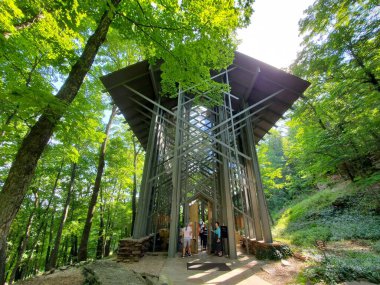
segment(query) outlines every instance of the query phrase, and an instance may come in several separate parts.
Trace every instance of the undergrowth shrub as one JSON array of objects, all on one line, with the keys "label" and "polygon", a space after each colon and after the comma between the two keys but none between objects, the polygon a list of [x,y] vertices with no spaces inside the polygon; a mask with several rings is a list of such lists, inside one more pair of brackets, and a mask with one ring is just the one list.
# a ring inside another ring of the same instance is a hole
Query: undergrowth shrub
[{"label": "undergrowth shrub", "polygon": [[380,240],[380,217],[374,210],[377,206],[377,195],[365,188],[361,187],[356,188],[352,186],[348,188],[327,189],[319,192],[291,206],[283,212],[273,232],[275,236],[285,238],[295,245],[300,246],[313,246],[317,240],[347,240],[351,239],[355,240],[359,239],[376,240]]},{"label": "undergrowth shrub", "polygon": [[372,249],[376,252],[380,254],[380,240],[376,241],[372,246]]},{"label": "undergrowth shrub", "polygon": [[336,216],[326,223],[331,231],[331,240],[354,239],[367,239],[376,240],[380,239],[380,216],[366,215],[361,214],[355,211],[349,211],[341,215]]},{"label": "undergrowth shrub", "polygon": [[305,278],[317,283],[318,282],[323,281],[329,284],[335,284],[339,282],[365,279],[374,283],[380,283],[380,256],[372,253],[351,252],[344,256],[330,256],[324,259],[320,264],[306,269],[303,273],[303,279]]},{"label": "undergrowth shrub", "polygon": [[290,241],[295,245],[300,246],[307,246],[314,245],[316,240],[323,240],[325,241],[330,239],[331,233],[329,229],[327,227],[314,225],[314,226],[310,227],[300,230],[292,232],[289,236]]}]

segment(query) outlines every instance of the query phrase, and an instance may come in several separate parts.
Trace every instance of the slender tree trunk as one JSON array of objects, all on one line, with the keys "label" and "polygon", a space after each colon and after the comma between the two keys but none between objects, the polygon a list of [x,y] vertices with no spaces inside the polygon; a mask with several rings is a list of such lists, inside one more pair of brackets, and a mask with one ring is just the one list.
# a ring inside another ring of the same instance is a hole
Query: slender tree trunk
[{"label": "slender tree trunk", "polygon": [[106,238],[104,250],[104,257],[108,257],[110,253],[112,239],[112,235],[110,233],[113,227],[113,224],[111,212],[110,208],[108,207],[107,215],[106,232]]},{"label": "slender tree trunk", "polygon": [[[104,230],[105,232],[104,225],[104,208],[101,203],[100,208],[100,220],[98,236],[97,249],[96,253],[96,257],[97,259],[101,259],[103,257],[104,253]],[[102,189],[100,189],[100,190],[100,197],[103,204]]]},{"label": "slender tree trunk", "polygon": [[[5,282],[6,243],[11,224],[15,217],[21,205],[36,168],[39,159],[53,133],[54,128],[59,120],[63,115],[65,108],[47,108],[39,118],[26,137],[24,138],[20,148],[17,153],[4,184],[0,197],[0,228],[0,285]],[[70,105],[76,96],[81,86],[86,75],[91,67],[97,53],[100,47],[104,42],[114,14],[111,10],[112,8],[107,8],[100,20],[96,30],[93,35],[89,38],[80,57],[72,67],[68,77],[56,96],[63,104]],[[112,0],[110,4],[115,7],[119,4],[121,0]]]},{"label": "slender tree trunk", "polygon": [[[50,206],[53,200],[62,171],[64,163],[64,158],[62,161],[55,180],[52,192],[47,205],[42,215],[43,217],[47,216],[49,212]],[[48,229],[48,222],[46,217],[43,223],[42,222],[37,232],[37,237],[34,243],[34,246],[36,246],[38,239],[39,234],[43,227],[43,231],[42,244],[40,254],[40,258],[42,261],[42,258],[45,246],[47,227]],[[50,227],[47,252],[45,260],[43,264],[46,271],[46,268],[49,260],[49,256],[51,248],[50,246],[52,241],[53,235],[52,237],[53,232],[54,216],[54,210],[51,216],[51,220]]]},{"label": "slender tree trunk", "polygon": [[75,263],[77,262],[78,243],[78,237],[76,235],[72,235],[71,240],[71,254],[70,252],[72,262]]},{"label": "slender tree trunk", "polygon": [[18,256],[19,248],[23,247],[22,246],[23,238],[23,236],[20,236],[18,242],[18,244],[17,251],[13,254],[11,259],[9,260],[8,265],[9,270],[6,273],[5,280],[7,280],[9,275],[13,272],[10,269],[12,268],[16,261]]},{"label": "slender tree trunk", "polygon": [[[101,259],[104,255],[104,222],[103,213],[102,213],[100,215],[100,223],[98,237],[97,248],[96,257],[97,259]],[[101,208],[101,213],[102,211],[102,209]]]},{"label": "slender tree trunk", "polygon": [[[72,234],[70,240],[70,245],[71,243],[70,250],[70,257],[69,261],[71,264],[77,262],[77,258],[78,248],[77,249],[78,240],[77,236],[74,234]],[[74,212],[76,209],[76,196],[74,191],[73,193],[73,197],[72,201],[71,210],[70,221],[73,221],[74,219]]]},{"label": "slender tree trunk", "polygon": [[[47,221],[46,218],[43,224],[42,237],[42,239],[41,237],[42,243],[40,247],[38,259],[38,269],[40,269],[42,265],[41,261],[43,260],[43,254],[45,246],[46,239],[47,225]],[[37,245],[38,243],[38,239],[36,239],[33,247]]]},{"label": "slender tree trunk", "polygon": [[106,128],[105,134],[106,136],[101,146],[97,170],[97,174],[93,191],[89,205],[85,224],[81,239],[78,255],[78,260],[82,261],[87,259],[87,250],[89,237],[92,224],[92,220],[100,188],[101,181],[105,164],[105,155],[108,138],[109,131],[112,124],[113,119],[116,114],[117,106],[113,105],[112,111],[108,122]]},{"label": "slender tree trunk", "polygon": [[33,274],[34,276],[38,274],[37,273],[39,268],[38,256],[40,251],[40,246],[37,242],[37,244],[35,248],[35,255],[33,269]]},{"label": "slender tree trunk", "polygon": [[54,223],[54,219],[55,213],[54,211],[51,217],[49,233],[49,237],[48,246],[46,254],[45,263],[45,271],[47,271],[48,263],[49,265],[50,256],[51,246],[53,238]]},{"label": "slender tree trunk", "polygon": [[66,265],[68,260],[68,254],[67,254],[68,252],[69,240],[67,236],[64,241],[64,247],[63,247],[61,255],[62,259],[62,265]]},{"label": "slender tree trunk", "polygon": [[47,268],[47,270],[49,270],[56,267],[56,266],[58,255],[59,248],[63,230],[67,217],[73,189],[77,164],[73,162],[72,167],[70,181],[67,190],[67,195],[59,226],[56,236],[54,247],[50,255],[49,262]]},{"label": "slender tree trunk", "polygon": [[16,264],[12,272],[9,280],[9,284],[12,284],[15,279],[16,274],[17,270],[21,269],[21,264],[23,255],[27,247],[29,242],[32,225],[36,210],[37,210],[39,203],[38,194],[36,189],[36,192],[34,192],[35,199],[34,204],[34,208],[31,213],[28,220],[25,232],[25,234],[22,240],[21,245],[18,250]]}]

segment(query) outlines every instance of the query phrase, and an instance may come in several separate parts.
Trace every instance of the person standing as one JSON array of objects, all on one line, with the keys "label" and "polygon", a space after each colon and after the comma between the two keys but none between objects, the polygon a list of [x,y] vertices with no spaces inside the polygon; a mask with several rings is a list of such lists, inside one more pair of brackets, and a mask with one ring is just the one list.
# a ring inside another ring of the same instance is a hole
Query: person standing
[{"label": "person standing", "polygon": [[204,222],[201,229],[201,242],[202,250],[206,250],[207,249],[207,245],[208,231],[207,226]]},{"label": "person standing", "polygon": [[221,230],[218,222],[215,223],[215,227],[214,234],[215,232],[216,249],[215,254],[219,256],[222,256],[222,249],[221,234]]},{"label": "person standing", "polygon": [[187,247],[188,249],[188,255],[191,256],[191,242],[193,237],[192,228],[192,224],[191,222],[187,224],[186,227],[183,228],[183,236],[184,240],[183,243],[183,251],[182,258],[186,257],[185,256],[185,252]]}]

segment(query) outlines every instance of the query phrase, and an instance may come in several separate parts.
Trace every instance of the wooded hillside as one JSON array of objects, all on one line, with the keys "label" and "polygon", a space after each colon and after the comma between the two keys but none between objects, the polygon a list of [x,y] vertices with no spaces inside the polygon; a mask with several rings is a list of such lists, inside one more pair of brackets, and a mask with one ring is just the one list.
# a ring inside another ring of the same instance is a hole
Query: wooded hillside
[{"label": "wooded hillside", "polygon": [[[119,238],[131,235],[136,211],[138,192],[144,161],[144,151],[107,94],[103,93],[99,77],[143,59],[164,60],[162,80],[163,93],[174,94],[179,82],[183,88],[197,84],[199,93],[212,87],[211,95],[216,96],[223,87],[209,79],[210,70],[225,69],[232,61],[237,44],[235,30],[249,25],[253,0],[130,1],[118,0],[84,1],[5,0],[0,2],[0,187],[0,284],[26,278],[54,267],[91,258],[101,258],[109,255],[116,247]],[[297,245],[296,229],[290,223],[281,228],[286,210],[306,207],[301,200],[310,198],[337,182],[351,181],[355,191],[347,191],[353,205],[359,197],[372,197],[370,205],[362,214],[375,226],[380,214],[380,23],[380,8],[378,1],[316,0],[299,24],[304,37],[303,48],[294,64],[289,68],[290,72],[311,82],[311,86],[288,114],[283,127],[272,131],[259,146],[259,157],[268,203],[278,235]],[[298,243],[298,246],[310,246],[316,239],[366,239],[375,247],[379,247],[379,233],[370,231],[368,236],[336,236],[318,229],[325,227],[319,215],[315,220],[317,230],[310,234],[310,243]],[[324,211],[337,200],[337,195],[330,199]],[[312,277],[327,280],[323,272]],[[339,197],[345,197],[345,190],[339,190]],[[305,230],[310,231],[313,227],[306,223]],[[311,214],[301,210],[301,216]],[[353,217],[355,213],[345,213]]]}]

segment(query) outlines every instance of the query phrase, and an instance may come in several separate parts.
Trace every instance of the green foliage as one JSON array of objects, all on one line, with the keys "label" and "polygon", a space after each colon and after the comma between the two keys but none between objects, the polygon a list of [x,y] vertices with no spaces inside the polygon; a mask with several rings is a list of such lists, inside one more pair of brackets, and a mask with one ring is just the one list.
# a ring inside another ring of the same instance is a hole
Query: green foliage
[{"label": "green foliage", "polygon": [[372,248],[375,252],[379,254],[380,252],[380,240],[376,241],[372,246]]},{"label": "green foliage", "polygon": [[377,6],[374,1],[318,0],[306,10],[307,16],[300,23],[300,28],[304,38],[304,47],[297,60],[292,67],[294,73],[310,81],[311,85],[305,94],[305,98],[296,104],[296,109],[289,124],[289,147],[287,154],[291,162],[302,176],[315,182],[327,174],[337,173],[352,180],[359,176],[367,176],[376,170],[375,164],[379,157],[379,117],[380,69],[379,28],[380,19]]},{"label": "green foliage", "polygon": [[375,283],[379,283],[380,261],[378,251],[380,236],[380,216],[376,213],[378,196],[378,180],[374,184],[371,176],[367,182],[364,178],[360,183],[349,185],[345,183],[315,193],[293,202],[282,213],[274,229],[274,234],[282,240],[303,248],[315,248],[316,241],[333,241],[358,240],[367,245],[369,251],[359,251],[351,250],[348,246],[343,250],[335,249],[330,244],[330,249],[325,251],[323,261],[307,268],[298,278],[298,282],[302,284],[324,282],[328,284],[336,284],[344,281],[365,279]]},{"label": "green foliage", "polygon": [[286,202],[290,199],[289,188],[287,177],[291,169],[286,164],[287,159],[284,153],[284,144],[286,144],[285,139],[277,130],[272,130],[270,135],[267,135],[265,140],[261,141],[257,150],[264,190],[268,202],[268,206],[272,214],[275,213],[281,209]]},{"label": "green foliage", "polygon": [[[58,265],[77,261],[75,252],[87,212],[88,204],[95,178],[99,147],[104,138],[104,120],[110,108],[109,98],[103,97],[100,76],[147,58],[153,63],[162,63],[162,94],[176,96],[179,87],[183,89],[197,85],[190,91],[199,96],[211,87],[211,95],[218,102],[221,91],[226,91],[226,86],[210,81],[210,70],[221,70],[231,64],[236,46],[235,29],[248,25],[252,10],[252,0],[227,1],[174,1],[121,1],[120,5],[111,7],[111,14],[115,16],[104,44],[101,48],[74,101],[70,104],[59,101],[55,95],[69,75],[73,65],[85,48],[85,43],[98,25],[100,17],[112,2],[107,0],[95,1],[6,0],[0,2],[0,75],[2,79],[0,85],[0,186],[4,181],[22,140],[45,110],[50,110],[63,115],[38,164],[33,181],[9,233],[9,249],[7,259],[7,271],[21,269],[23,277],[44,269],[44,262],[52,247],[65,201],[72,162],[77,164],[73,193],[59,251]],[[139,188],[143,166],[144,152],[128,128],[119,119],[111,131],[100,193],[95,211],[89,246],[89,256],[94,257],[99,234],[112,250],[117,246],[117,240],[131,233],[131,207],[132,191]],[[22,254],[18,252],[27,227],[31,229],[26,249]]]},{"label": "green foliage", "polygon": [[331,207],[333,201],[334,201],[339,197],[343,196],[347,194],[347,190],[343,189],[332,191],[330,189],[318,192],[306,198],[296,202],[292,205],[288,207],[281,215],[281,217],[277,224],[276,229],[283,229],[289,225],[289,223],[297,223],[299,219],[301,219],[308,216],[311,217],[315,214],[326,208]]},{"label": "green foliage", "polygon": [[331,220],[328,224],[330,227],[332,236],[331,240],[354,239],[373,239],[375,240],[380,239],[380,230],[378,226],[380,223],[380,217],[371,215],[364,215],[359,212],[350,211]]},{"label": "green foliage", "polygon": [[349,252],[338,256],[329,256],[323,260],[321,264],[307,268],[303,274],[304,278],[316,283],[322,281],[326,282],[328,284],[336,284],[340,282],[365,279],[376,284],[380,282],[380,256],[377,254],[362,252]]},{"label": "green foliage", "polygon": [[[364,188],[354,185],[350,187],[338,187],[331,189],[325,189],[290,205],[281,214],[274,229],[274,233],[278,236],[286,239],[296,245],[312,247],[317,240],[323,240],[366,239],[376,240],[380,239],[380,218],[374,211],[377,206],[377,197],[372,195],[368,188]],[[372,205],[367,201],[372,200]]]},{"label": "green foliage", "polygon": [[122,2],[115,24],[127,39],[131,39],[143,48],[145,56],[153,63],[160,59],[164,61],[160,68],[163,72],[161,77],[162,93],[171,96],[177,96],[179,86],[181,90],[187,89],[196,85],[191,91],[196,95],[200,95],[204,92],[213,90],[207,94],[218,101],[220,96],[220,90],[226,88],[210,79],[210,70],[220,71],[230,65],[233,59],[237,43],[234,32],[237,28],[246,26],[249,22],[249,17],[252,12],[250,5],[253,1],[249,0],[241,1],[231,1],[225,0],[216,2],[211,0],[193,1],[187,0],[185,1],[163,1],[153,2],[149,1],[129,2]]},{"label": "green foliage", "polygon": [[310,224],[308,224],[303,228],[299,230],[295,230],[289,229],[289,239],[291,243],[297,246],[301,246],[310,247],[310,246],[315,244],[315,241],[320,240],[329,240],[331,235],[329,228],[325,226],[321,226],[314,223]]}]

